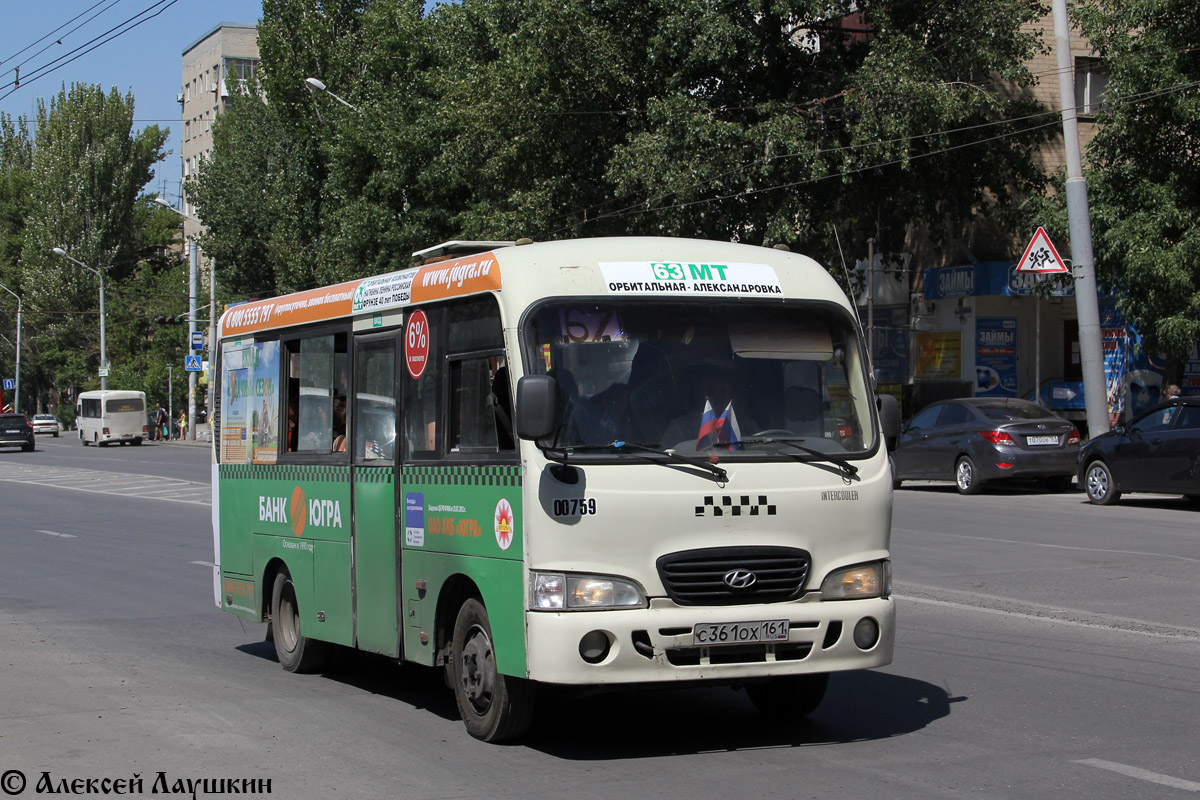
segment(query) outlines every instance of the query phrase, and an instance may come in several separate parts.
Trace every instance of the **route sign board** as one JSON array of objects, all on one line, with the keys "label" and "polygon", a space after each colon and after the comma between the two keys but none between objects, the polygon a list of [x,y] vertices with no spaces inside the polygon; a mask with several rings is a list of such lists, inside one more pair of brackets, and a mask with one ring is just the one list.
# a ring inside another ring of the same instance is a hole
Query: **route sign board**
[{"label": "route sign board", "polygon": [[196,355],[191,355],[189,356],[185,356],[185,370],[189,372],[198,372],[202,371],[202,365],[200,356]]},{"label": "route sign board", "polygon": [[1018,263],[1017,272],[1043,274],[1059,274],[1069,272],[1069,268],[1060,256],[1043,228],[1039,227]]},{"label": "route sign board", "polygon": [[105,378],[109,376],[109,367],[100,367],[98,370],[98,377]]},{"label": "route sign board", "polygon": [[199,351],[204,349],[204,335],[203,331],[193,331],[190,336],[191,349]]},{"label": "route sign board", "polygon": [[15,389],[15,379],[9,378],[3,378],[3,390],[11,390]]}]

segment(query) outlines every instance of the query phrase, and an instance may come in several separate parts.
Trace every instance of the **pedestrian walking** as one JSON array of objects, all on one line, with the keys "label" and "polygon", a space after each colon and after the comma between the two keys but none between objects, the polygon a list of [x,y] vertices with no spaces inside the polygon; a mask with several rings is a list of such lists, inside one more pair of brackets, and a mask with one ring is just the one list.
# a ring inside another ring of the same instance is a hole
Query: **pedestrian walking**
[{"label": "pedestrian walking", "polygon": [[168,419],[168,412],[162,407],[161,403],[156,403],[156,408],[154,428],[151,438],[154,441],[162,441],[166,434]]}]

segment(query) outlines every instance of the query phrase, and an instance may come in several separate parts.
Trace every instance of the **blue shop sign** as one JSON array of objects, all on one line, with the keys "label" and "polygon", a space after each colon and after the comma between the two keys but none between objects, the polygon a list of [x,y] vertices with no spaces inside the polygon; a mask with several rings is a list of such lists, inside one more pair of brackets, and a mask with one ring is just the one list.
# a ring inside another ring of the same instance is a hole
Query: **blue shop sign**
[{"label": "blue shop sign", "polygon": [[[1017,272],[1017,262],[987,261],[972,264],[926,269],[924,275],[924,295],[926,300],[935,300],[984,296],[1030,296],[1039,280],[1045,280],[1046,276]],[[1056,289],[1050,294],[1057,297],[1074,296],[1073,283],[1067,282],[1065,286]]]}]

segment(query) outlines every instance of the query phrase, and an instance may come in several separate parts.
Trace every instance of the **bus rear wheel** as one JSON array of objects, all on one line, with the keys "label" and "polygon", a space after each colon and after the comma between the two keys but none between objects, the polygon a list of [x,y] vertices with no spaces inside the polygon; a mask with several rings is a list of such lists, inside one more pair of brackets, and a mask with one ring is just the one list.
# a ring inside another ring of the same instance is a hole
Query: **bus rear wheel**
[{"label": "bus rear wheel", "polygon": [[327,663],[330,652],[328,643],[311,639],[302,634],[295,589],[287,571],[280,571],[275,577],[271,598],[271,628],[278,660],[286,672],[307,673],[320,671]]},{"label": "bus rear wheel", "polygon": [[763,682],[749,684],[745,687],[750,700],[763,715],[776,720],[782,721],[804,717],[816,710],[825,696],[829,679],[829,673],[773,677]]},{"label": "bus rear wheel", "polygon": [[450,662],[447,667],[451,684],[461,716],[470,735],[487,742],[501,742],[521,736],[529,728],[535,703],[535,685],[527,680],[501,674],[497,669],[488,613],[480,600],[470,597],[460,608],[452,633]]}]

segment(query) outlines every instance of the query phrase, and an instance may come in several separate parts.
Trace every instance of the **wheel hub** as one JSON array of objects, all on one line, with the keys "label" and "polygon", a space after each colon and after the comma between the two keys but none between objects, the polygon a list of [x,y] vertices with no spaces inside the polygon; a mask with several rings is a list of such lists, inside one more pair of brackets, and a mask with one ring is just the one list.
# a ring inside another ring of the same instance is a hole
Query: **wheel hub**
[{"label": "wheel hub", "polygon": [[468,700],[478,713],[485,713],[490,706],[494,692],[496,673],[493,649],[487,633],[480,628],[474,626],[467,636],[467,640],[462,651],[462,661],[461,680]]}]

